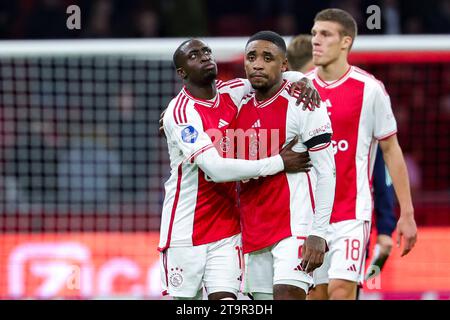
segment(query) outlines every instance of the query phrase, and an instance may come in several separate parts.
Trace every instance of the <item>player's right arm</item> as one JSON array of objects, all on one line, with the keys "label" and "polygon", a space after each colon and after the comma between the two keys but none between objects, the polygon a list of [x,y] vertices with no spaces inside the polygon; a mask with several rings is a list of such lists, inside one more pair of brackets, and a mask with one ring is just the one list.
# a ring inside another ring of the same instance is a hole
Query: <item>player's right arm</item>
[{"label": "player's right arm", "polygon": [[319,108],[313,112],[308,110],[302,110],[303,115],[300,119],[300,130],[303,143],[307,148],[310,155],[313,167],[317,177],[315,196],[315,206],[313,218],[312,229],[307,238],[303,246],[303,257],[302,266],[307,273],[312,271],[322,265],[326,248],[326,233],[329,226],[330,219],[334,201],[336,178],[335,162],[331,144],[332,129],[330,120],[326,109]]},{"label": "player's right arm", "polygon": [[[278,155],[260,160],[249,160],[222,158],[217,151],[212,142],[208,134],[204,131],[202,121],[197,111],[192,107],[179,108],[181,106],[169,107],[164,117],[164,130],[169,144],[174,144],[182,153],[184,157],[183,161],[197,164],[213,182],[224,182],[245,180],[262,176],[273,175],[284,170],[287,171],[298,171],[304,168],[305,155],[286,149]],[[290,145],[291,148],[295,142]]]},{"label": "player's right arm", "polygon": [[319,237],[324,238],[328,227],[334,202],[335,187],[336,181],[336,173],[334,156],[331,143],[332,131],[331,122],[325,108],[319,108],[313,112],[308,110],[299,111],[304,115],[300,121],[301,136],[303,143],[307,148],[311,158],[313,169],[317,175],[317,179],[315,195],[315,212],[311,234]]}]

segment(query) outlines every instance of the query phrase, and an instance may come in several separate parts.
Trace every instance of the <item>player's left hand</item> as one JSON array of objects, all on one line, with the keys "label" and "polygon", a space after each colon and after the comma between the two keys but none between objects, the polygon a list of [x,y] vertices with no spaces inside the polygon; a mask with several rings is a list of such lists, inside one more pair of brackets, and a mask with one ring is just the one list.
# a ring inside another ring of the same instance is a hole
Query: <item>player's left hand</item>
[{"label": "player's left hand", "polygon": [[296,90],[300,91],[300,95],[297,98],[296,105],[303,103],[302,109],[305,110],[307,108],[312,111],[317,107],[320,107],[321,99],[320,95],[314,86],[311,80],[305,77],[302,78],[302,79],[292,84],[289,91],[290,95],[294,96]]},{"label": "player's left hand", "polygon": [[396,227],[397,235],[397,247],[400,247],[402,239],[403,237],[404,243],[403,250],[401,254],[402,257],[410,252],[414,246],[417,240],[417,227],[413,215],[401,215],[397,223],[397,229]]},{"label": "player's left hand", "polygon": [[163,120],[166,110],[167,109],[163,110],[161,114],[160,113],[159,126],[159,132],[161,136],[165,137],[164,127],[163,124],[164,126]]},{"label": "player's left hand", "polygon": [[310,273],[323,264],[324,256],[326,249],[326,242],[323,238],[313,235],[309,235],[305,241],[302,247],[302,261],[301,266],[306,273]]}]

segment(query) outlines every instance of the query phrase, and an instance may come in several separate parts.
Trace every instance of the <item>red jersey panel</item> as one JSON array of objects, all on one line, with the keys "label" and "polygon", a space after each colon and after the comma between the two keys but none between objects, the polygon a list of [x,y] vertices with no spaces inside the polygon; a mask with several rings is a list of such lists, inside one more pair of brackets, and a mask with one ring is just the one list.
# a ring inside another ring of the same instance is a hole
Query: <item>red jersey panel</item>
[{"label": "red jersey panel", "polygon": [[[306,173],[297,173],[293,174],[283,172],[273,176],[255,179],[240,184],[240,203],[243,249],[244,253],[256,251],[272,245],[281,240],[292,235],[305,235],[311,226],[314,208],[311,182]],[[300,152],[307,150],[305,143],[316,137],[325,134],[331,135],[331,125],[325,107],[316,111],[302,110],[301,106],[295,105],[296,98],[290,96],[288,92],[290,82],[285,81],[279,91],[271,98],[262,102],[257,102],[254,94],[244,98],[236,122],[236,128],[245,132],[245,152],[237,151],[237,157],[251,160],[264,158],[278,154],[282,147],[292,140],[295,136],[299,136],[299,142],[294,150]]]},{"label": "red jersey panel", "polygon": [[305,75],[312,80],[323,101],[322,107],[327,107],[333,129],[333,144],[336,167],[336,192],[333,210],[330,223],[353,219],[371,220],[373,202],[371,192],[371,181],[376,149],[379,141],[396,133],[396,122],[392,112],[390,101],[382,83],[366,72],[352,65],[340,80],[325,83],[317,74],[317,68]]}]

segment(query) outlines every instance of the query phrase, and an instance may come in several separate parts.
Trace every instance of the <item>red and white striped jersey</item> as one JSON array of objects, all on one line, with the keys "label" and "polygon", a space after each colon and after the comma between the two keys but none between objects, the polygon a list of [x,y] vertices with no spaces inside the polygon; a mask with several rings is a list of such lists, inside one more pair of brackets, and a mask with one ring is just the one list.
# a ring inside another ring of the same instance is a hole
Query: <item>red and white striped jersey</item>
[{"label": "red and white striped jersey", "polygon": [[[260,250],[292,235],[302,236],[309,235],[311,231],[315,204],[312,184],[308,173],[288,173],[282,172],[275,175],[248,181],[240,184],[240,205],[243,249],[244,253]],[[254,94],[248,94],[243,100],[236,122],[236,128],[246,131],[246,145],[243,153],[237,152],[237,158],[252,159],[268,157],[278,153],[280,149],[295,137],[299,136],[299,143],[292,149],[298,152],[323,150],[328,148],[330,175],[333,176],[334,164],[332,160],[331,141],[332,130],[330,120],[326,112],[326,108],[318,108],[313,111],[303,109],[295,104],[297,97],[291,97],[288,91],[291,82],[285,81],[274,97],[262,102],[257,101]],[[333,193],[328,206],[328,217],[323,230],[328,226],[332,205]]]},{"label": "red and white striped jersey", "polygon": [[317,73],[317,68],[305,75],[312,80],[322,99],[322,105],[328,109],[333,128],[333,146],[336,164],[336,192],[331,222],[337,222],[345,220],[356,219],[371,221],[373,202],[371,191],[372,175],[378,141],[388,138],[397,132],[396,122],[392,110],[389,96],[385,90],[384,85],[372,75],[357,67],[351,66],[347,72],[338,80],[331,82],[322,81]]},{"label": "red and white striped jersey", "polygon": [[210,180],[194,161],[196,156],[215,146],[222,157],[234,158],[234,150],[227,150],[227,145],[219,141],[214,141],[214,130],[224,133],[233,123],[237,114],[240,101],[252,88],[247,80],[235,79],[227,82],[216,81],[217,91],[216,97],[211,100],[204,100],[195,98],[184,88],[169,104],[164,117],[164,127],[167,140],[170,158],[171,174],[165,185],[165,192],[160,233],[160,241],[158,250],[162,251],[169,247],[200,245],[220,240],[236,234],[240,232],[239,212],[236,203],[236,183],[215,183]]}]

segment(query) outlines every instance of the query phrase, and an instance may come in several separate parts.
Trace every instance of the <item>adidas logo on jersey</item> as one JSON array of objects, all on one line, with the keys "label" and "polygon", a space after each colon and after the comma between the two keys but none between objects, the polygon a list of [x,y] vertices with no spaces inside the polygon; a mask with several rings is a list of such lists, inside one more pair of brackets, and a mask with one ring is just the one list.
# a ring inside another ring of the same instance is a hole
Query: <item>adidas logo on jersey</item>
[{"label": "adidas logo on jersey", "polygon": [[219,122],[218,128],[221,128],[226,126],[230,124],[226,121],[222,119],[220,119]]},{"label": "adidas logo on jersey", "polygon": [[356,266],[353,264],[351,266],[347,268],[347,271],[350,271],[357,272]]},{"label": "adidas logo on jersey", "polygon": [[259,118],[252,126],[252,128],[260,128],[261,126]]}]

